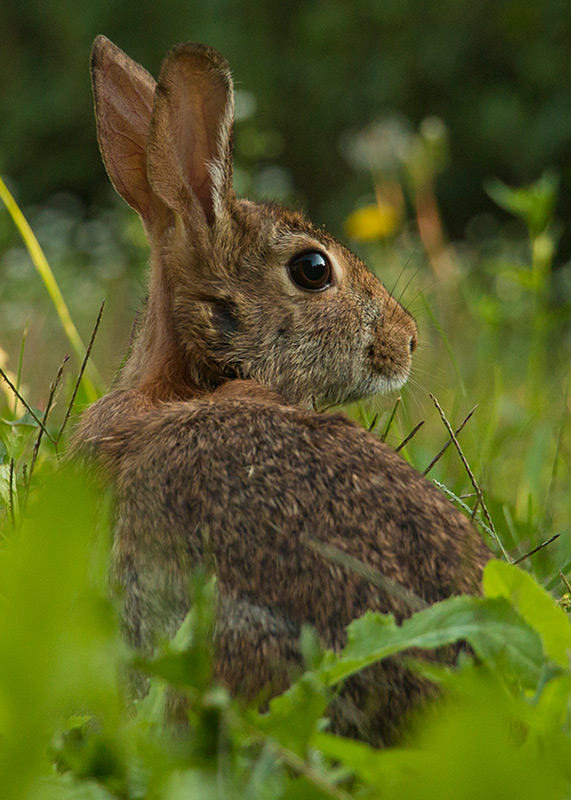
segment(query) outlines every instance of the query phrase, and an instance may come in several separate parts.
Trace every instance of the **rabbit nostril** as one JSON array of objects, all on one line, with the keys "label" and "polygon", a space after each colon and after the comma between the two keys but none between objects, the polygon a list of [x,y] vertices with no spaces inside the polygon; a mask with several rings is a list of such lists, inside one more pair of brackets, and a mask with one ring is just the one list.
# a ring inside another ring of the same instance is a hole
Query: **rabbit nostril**
[{"label": "rabbit nostril", "polygon": [[418,344],[418,340],[416,335],[412,335],[409,340],[409,345],[410,353],[412,354],[415,350],[416,349]]}]

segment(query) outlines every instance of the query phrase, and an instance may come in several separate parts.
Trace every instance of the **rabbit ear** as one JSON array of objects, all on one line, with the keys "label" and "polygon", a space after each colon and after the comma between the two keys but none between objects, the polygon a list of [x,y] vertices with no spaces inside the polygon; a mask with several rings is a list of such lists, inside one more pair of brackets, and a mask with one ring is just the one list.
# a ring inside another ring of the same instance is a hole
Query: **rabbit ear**
[{"label": "rabbit ear", "polygon": [[190,221],[194,229],[212,226],[224,213],[232,201],[232,139],[234,108],[233,85],[227,62],[217,51],[204,45],[188,43],[173,47],[163,61],[157,86],[147,152],[149,180],[156,194],[171,208]]},{"label": "rabbit ear", "polygon": [[147,175],[147,141],[155,90],[155,82],[151,75],[103,35],[95,39],[92,50],[91,67],[98,140],[105,167],[116,190],[130,206],[138,212],[148,231],[153,227],[157,219],[165,214],[166,210],[161,202],[153,193]]}]

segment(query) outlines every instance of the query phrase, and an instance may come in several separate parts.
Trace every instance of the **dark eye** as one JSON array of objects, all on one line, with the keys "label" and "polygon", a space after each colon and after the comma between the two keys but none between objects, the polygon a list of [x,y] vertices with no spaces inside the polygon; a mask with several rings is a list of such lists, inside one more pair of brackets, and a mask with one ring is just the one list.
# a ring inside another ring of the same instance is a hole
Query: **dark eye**
[{"label": "dark eye", "polygon": [[318,252],[307,252],[293,258],[288,265],[289,273],[292,280],[299,288],[309,291],[320,291],[328,287],[332,282],[332,272],[330,264],[327,258],[322,254]]}]

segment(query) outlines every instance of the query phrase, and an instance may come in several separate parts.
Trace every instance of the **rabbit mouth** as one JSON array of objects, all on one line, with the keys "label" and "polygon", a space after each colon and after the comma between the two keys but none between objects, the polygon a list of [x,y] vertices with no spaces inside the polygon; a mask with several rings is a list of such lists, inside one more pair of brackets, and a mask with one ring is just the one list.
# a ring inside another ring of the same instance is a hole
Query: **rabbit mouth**
[{"label": "rabbit mouth", "polygon": [[384,370],[377,370],[372,374],[369,382],[367,394],[369,395],[386,394],[400,389],[407,381],[409,374],[409,369],[399,368],[390,371],[385,368]]},{"label": "rabbit mouth", "polygon": [[406,372],[388,377],[386,376],[376,376],[376,381],[378,388],[374,394],[383,394],[400,389],[406,382],[409,375],[408,369]]},{"label": "rabbit mouth", "polygon": [[400,368],[390,373],[377,371],[373,372],[369,369],[363,373],[360,380],[354,382],[350,390],[346,385],[344,391],[338,386],[336,390],[326,394],[325,401],[334,404],[341,404],[358,401],[365,398],[397,391],[405,384],[409,374],[409,370]]}]

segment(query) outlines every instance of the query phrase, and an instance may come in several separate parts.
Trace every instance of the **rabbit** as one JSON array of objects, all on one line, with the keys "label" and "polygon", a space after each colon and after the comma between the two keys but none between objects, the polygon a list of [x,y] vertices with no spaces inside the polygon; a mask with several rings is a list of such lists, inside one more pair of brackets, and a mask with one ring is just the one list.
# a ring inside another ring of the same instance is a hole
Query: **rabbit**
[{"label": "rabbit", "polygon": [[[491,554],[476,531],[436,488],[370,432],[340,413],[318,413],[318,406],[342,403],[403,386],[419,336],[414,320],[358,258],[332,236],[306,221],[302,214],[271,203],[256,203],[235,197],[232,185],[233,84],[227,62],[216,50],[201,44],[178,44],[164,57],[158,82],[105,37],[99,35],[92,49],[92,70],[98,138],[104,163],[115,189],[140,216],[150,245],[151,273],[148,295],[129,353],[111,391],[83,412],[76,434],[76,446],[81,456],[96,463],[114,491],[116,510],[111,572],[121,592],[123,620],[128,643],[143,653],[152,653],[157,641],[174,635],[189,608],[188,583],[192,570],[209,558],[215,567],[219,597],[214,660],[216,678],[235,696],[248,702],[282,692],[302,662],[299,641],[302,625],[312,625],[323,646],[339,651],[346,641],[345,626],[368,609],[393,614],[399,622],[420,607],[459,593],[478,593],[482,570]],[[394,657],[350,680],[331,708],[332,729],[382,746],[395,741],[410,710],[432,693],[429,684]],[[435,654],[435,658],[454,659],[453,651]]]}]

